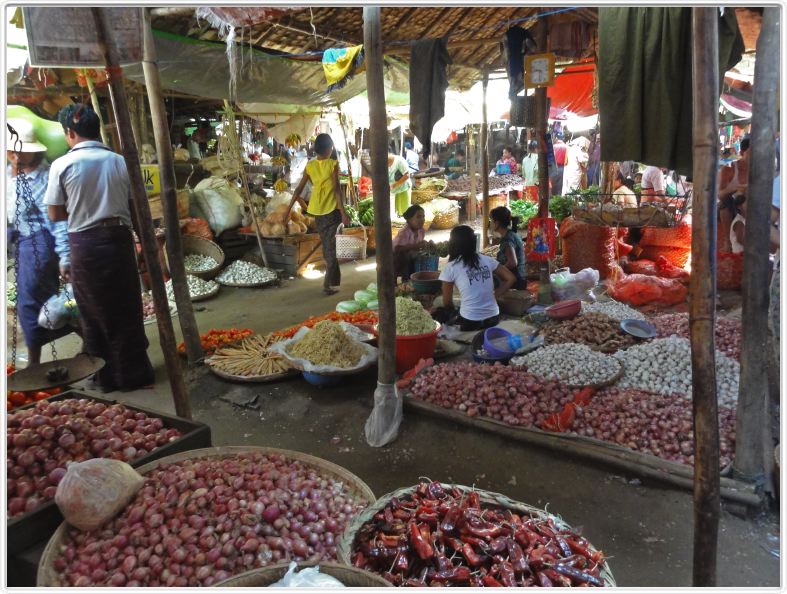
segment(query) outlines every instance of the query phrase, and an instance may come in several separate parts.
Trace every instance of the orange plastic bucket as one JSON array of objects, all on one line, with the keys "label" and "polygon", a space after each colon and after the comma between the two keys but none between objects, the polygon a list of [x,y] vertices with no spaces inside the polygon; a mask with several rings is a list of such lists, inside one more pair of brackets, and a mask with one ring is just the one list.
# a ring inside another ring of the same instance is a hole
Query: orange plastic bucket
[{"label": "orange plastic bucket", "polygon": [[[401,374],[411,369],[417,364],[420,359],[425,359],[433,357],[436,347],[437,335],[441,327],[440,323],[435,322],[435,331],[423,334],[408,336],[396,336],[395,346],[396,350],[395,356],[396,368],[396,372]],[[375,335],[378,335],[378,329],[376,324],[374,330]]]}]

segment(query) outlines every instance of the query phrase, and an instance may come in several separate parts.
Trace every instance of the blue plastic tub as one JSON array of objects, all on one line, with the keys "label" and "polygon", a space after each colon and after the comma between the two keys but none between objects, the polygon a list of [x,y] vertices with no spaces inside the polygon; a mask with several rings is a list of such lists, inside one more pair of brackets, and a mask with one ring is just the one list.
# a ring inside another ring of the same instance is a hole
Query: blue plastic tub
[{"label": "blue plastic tub", "polygon": [[303,377],[310,384],[320,387],[329,387],[334,386],[340,383],[344,376],[338,375],[324,375],[302,371]]},{"label": "blue plastic tub", "polygon": [[413,272],[415,273],[423,271],[438,271],[439,265],[439,256],[435,255],[431,255],[427,256],[422,256],[413,260]]}]

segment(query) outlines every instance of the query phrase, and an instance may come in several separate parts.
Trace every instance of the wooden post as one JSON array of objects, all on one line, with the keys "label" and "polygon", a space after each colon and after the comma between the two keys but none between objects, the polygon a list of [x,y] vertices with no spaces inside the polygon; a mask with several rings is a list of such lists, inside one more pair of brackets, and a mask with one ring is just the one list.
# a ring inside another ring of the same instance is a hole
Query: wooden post
[{"label": "wooden post", "polygon": [[134,142],[130,119],[130,114],[116,48],[107,35],[108,19],[104,8],[92,8],[97,34],[97,40],[103,55],[109,79],[109,87],[123,154],[125,159],[131,186],[132,200],[138,224],[138,231],[145,260],[151,281],[160,342],[171,387],[177,415],[186,418],[191,418],[191,410],[188,395],[181,368],[169,309],[148,200],[146,193],[136,146]]},{"label": "wooden post", "polygon": [[[539,217],[544,218],[549,217],[549,175],[546,136],[548,124],[548,103],[546,86],[535,89],[535,128],[538,145],[538,172],[539,184],[538,188],[539,206]],[[543,304],[551,303],[551,291],[549,275],[549,262],[540,262],[539,273],[539,280],[538,303]],[[546,52],[548,40],[548,17],[544,17],[536,24],[535,39],[539,52]]]},{"label": "wooden post", "polygon": [[477,182],[476,178],[477,164],[476,142],[475,131],[468,125],[467,142],[467,153],[466,158],[469,165],[469,170],[470,182],[469,193],[467,201],[467,213],[468,221],[475,221],[477,218]]},{"label": "wooden post", "polygon": [[741,372],[737,412],[734,469],[737,478],[754,483],[763,476],[764,455],[771,455],[772,447],[763,452],[763,429],[770,421],[765,414],[768,409],[768,357],[763,355],[768,352],[769,258],[770,217],[774,171],[777,95],[779,80],[779,8],[764,8],[762,27],[757,43],[757,54],[751,128],[751,156],[749,162],[745,243],[744,250],[742,293],[742,317]]},{"label": "wooden post", "polygon": [[83,71],[90,96],[92,106],[100,121],[100,134],[103,143],[108,146],[112,146],[111,142],[106,130],[101,112],[98,98],[92,78],[88,74],[87,69],[83,69]]},{"label": "wooden post", "polygon": [[481,150],[482,152],[482,195],[483,200],[482,207],[482,249],[488,247],[489,243],[488,230],[489,222],[489,168],[490,166],[488,140],[489,132],[488,127],[487,104],[487,93],[489,76],[488,70],[484,69],[483,73],[482,84],[483,95],[482,104]]},{"label": "wooden post", "polygon": [[161,190],[160,194],[165,225],[166,243],[168,262],[178,313],[178,318],[185,344],[189,364],[193,365],[202,359],[204,355],[187,283],[185,270],[177,204],[176,180],[174,170],[174,161],[166,110],[163,97],[155,47],[151,27],[149,9],[144,9],[144,51],[143,68],[145,80],[154,127],[154,136],[157,152]]},{"label": "wooden post", "polygon": [[692,238],[692,272],[690,284],[690,328],[695,448],[694,453],[694,532],[693,587],[707,587],[716,585],[717,542],[720,505],[719,441],[715,363],[716,237],[717,168],[718,158],[718,9],[714,7],[692,8],[693,68],[693,171],[694,188]]},{"label": "wooden post", "polygon": [[364,46],[366,54],[366,70],[370,125],[370,153],[374,194],[374,208],[379,316],[379,341],[378,384],[391,385],[395,380],[395,314],[393,254],[390,213],[390,190],[388,176],[388,136],[384,87],[383,64],[379,7],[364,6]]}]

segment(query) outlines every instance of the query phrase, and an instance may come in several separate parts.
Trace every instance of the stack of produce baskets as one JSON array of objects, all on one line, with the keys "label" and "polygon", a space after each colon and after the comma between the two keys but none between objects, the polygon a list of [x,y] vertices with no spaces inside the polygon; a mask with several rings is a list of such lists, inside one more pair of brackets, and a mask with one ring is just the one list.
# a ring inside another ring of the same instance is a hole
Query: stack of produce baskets
[{"label": "stack of produce baskets", "polygon": [[[398,490],[384,496],[353,519],[336,549],[342,562],[379,574],[396,586],[485,586],[489,587],[562,586],[583,586],[614,587],[616,583],[604,555],[560,518],[527,504],[515,501],[503,495],[459,485],[430,482]],[[498,563],[494,558],[498,554],[505,560]]]},{"label": "stack of produce baskets", "polygon": [[435,199],[429,203],[430,208],[434,214],[434,219],[432,223],[432,228],[442,230],[451,229],[459,224],[459,207],[456,202],[448,199]]},{"label": "stack of produce baskets", "polygon": [[433,177],[421,180],[416,184],[412,191],[412,204],[422,204],[438,197],[442,192],[446,190],[448,183],[444,178]]}]

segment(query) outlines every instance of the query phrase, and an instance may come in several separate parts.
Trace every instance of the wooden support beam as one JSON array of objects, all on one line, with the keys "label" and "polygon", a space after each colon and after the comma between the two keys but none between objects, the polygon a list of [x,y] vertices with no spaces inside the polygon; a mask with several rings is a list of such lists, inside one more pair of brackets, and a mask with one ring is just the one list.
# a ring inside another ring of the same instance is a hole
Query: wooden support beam
[{"label": "wooden support beam", "polygon": [[[539,204],[539,217],[544,218],[549,217],[549,177],[546,136],[548,124],[548,106],[547,89],[544,87],[535,89],[536,134],[538,145],[538,164],[539,186],[538,190]],[[541,262],[539,269],[539,281],[538,302],[543,305],[552,303],[549,276],[549,262]],[[548,37],[549,17],[544,17],[536,25],[534,29],[536,44],[539,52],[545,52],[548,45]]]},{"label": "wooden support beam", "polygon": [[142,176],[137,149],[133,139],[129,108],[121,73],[116,47],[107,34],[109,18],[104,8],[91,8],[97,32],[98,42],[109,76],[110,94],[121,140],[120,144],[125,160],[130,180],[132,199],[138,226],[138,232],[146,264],[151,280],[160,342],[164,357],[177,415],[186,418],[191,418],[191,409],[189,399],[180,364],[164,283],[162,270],[148,201]]},{"label": "wooden support beam", "polygon": [[483,73],[482,84],[482,120],[480,148],[482,155],[482,192],[483,196],[482,211],[482,237],[481,248],[483,249],[489,246],[488,228],[489,224],[489,169],[490,165],[489,158],[489,132],[487,107],[488,73],[485,69]]},{"label": "wooden support beam", "polygon": [[150,22],[150,13],[144,8],[144,33],[143,68],[153,124],[154,139],[157,152],[161,190],[160,194],[165,225],[166,243],[168,262],[178,314],[178,318],[184,340],[188,362],[191,366],[203,359],[204,353],[188,287],[181,236],[177,204],[177,194],[173,152],[169,131],[166,108],[163,97],[155,47]]},{"label": "wooden support beam", "polygon": [[753,483],[761,482],[765,475],[764,461],[766,456],[772,456],[772,447],[764,448],[764,430],[771,421],[768,417],[768,389],[767,370],[769,358],[763,355],[768,352],[769,258],[771,232],[770,217],[774,175],[776,118],[779,81],[779,8],[764,8],[761,31],[757,43],[751,127],[751,142],[748,179],[742,291],[742,331],[741,370],[736,425],[736,445],[734,469],[737,478]]},{"label": "wooden support beam", "polygon": [[690,329],[694,426],[694,526],[693,587],[716,586],[718,530],[720,506],[719,438],[715,358],[716,238],[717,166],[718,160],[718,9],[714,7],[692,8],[693,70],[693,176],[694,186],[692,238],[692,272],[690,284]]}]

